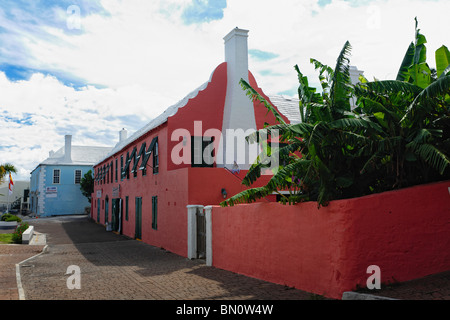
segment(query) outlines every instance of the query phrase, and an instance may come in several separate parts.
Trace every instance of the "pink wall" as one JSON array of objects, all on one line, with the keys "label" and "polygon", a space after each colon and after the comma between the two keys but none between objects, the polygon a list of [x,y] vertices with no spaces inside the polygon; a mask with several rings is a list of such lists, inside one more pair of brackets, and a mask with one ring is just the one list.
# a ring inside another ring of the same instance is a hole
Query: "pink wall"
[{"label": "pink wall", "polygon": [[[227,86],[227,64],[222,62],[214,71],[212,75],[211,81],[205,89],[199,92],[197,96],[190,100],[185,107],[178,109],[177,113],[168,119],[168,158],[168,170],[173,170],[185,167],[191,167],[190,163],[186,164],[174,164],[170,156],[175,146],[179,145],[181,141],[172,141],[172,134],[174,130],[183,129],[188,130],[191,136],[195,135],[194,125],[196,121],[201,121],[201,130],[200,135],[203,135],[206,130],[211,129],[222,130],[223,113]],[[220,136],[214,142],[217,151],[220,140]],[[188,158],[190,162],[190,141],[188,141],[188,146],[189,156]]]},{"label": "pink wall", "polygon": [[[110,159],[105,162],[109,163],[113,159],[119,158],[119,175],[120,173],[120,156],[123,155],[125,161],[127,152],[131,153],[134,147],[139,151],[143,141],[148,147],[154,137],[158,136],[159,154],[159,174],[153,174],[152,168],[148,167],[146,176],[139,170],[136,178],[131,172],[129,180],[125,178],[117,182],[96,184],[94,188],[93,201],[91,216],[93,220],[97,222],[96,193],[97,189],[102,191],[102,203],[108,195],[109,201],[109,221],[111,222],[112,211],[111,207],[112,193],[113,188],[120,186],[121,191],[119,197],[125,202],[125,196],[129,197],[128,220],[125,219],[125,204],[123,210],[123,217],[122,233],[128,237],[135,238],[135,197],[142,197],[142,241],[158,247],[163,247],[170,251],[183,256],[187,256],[187,235],[186,206],[188,202],[188,181],[187,168],[171,171],[167,170],[169,156],[167,138],[168,132],[166,123],[156,129],[143,136]],[[152,196],[158,196],[158,204],[157,231],[152,228]],[[105,209],[101,206],[100,215],[100,223],[105,225]],[[152,166],[152,158],[148,164]]]},{"label": "pink wall", "polygon": [[299,289],[333,298],[341,299],[343,292],[355,289],[357,285],[364,288],[369,275],[366,269],[371,265],[378,265],[381,270],[381,283],[388,283],[405,281],[444,271],[450,270],[450,198],[449,192],[450,182],[445,182],[411,188],[353,199],[335,201],[325,208],[317,209],[317,204],[312,202],[287,207],[277,203],[261,203],[224,208],[214,207],[212,214],[212,225],[213,266],[272,282],[295,287]]},{"label": "pink wall", "polygon": [[[174,147],[182,145],[181,141],[172,141],[172,133],[178,129],[186,129],[192,136],[196,134],[194,128],[195,121],[201,121],[202,127],[201,136],[208,129],[222,129],[223,113],[226,95],[227,83],[227,63],[222,63],[213,71],[211,80],[205,89],[200,91],[162,125],[149,132],[130,144],[95,168],[113,162],[115,172],[116,159],[118,159],[119,171],[120,176],[120,157],[123,156],[125,162],[127,152],[131,154],[134,147],[139,151],[144,141],[148,147],[154,137],[158,136],[159,156],[159,173],[154,175],[150,166],[145,177],[140,170],[135,178],[131,172],[129,180],[110,181],[106,183],[95,184],[92,204],[91,217],[97,222],[97,201],[96,194],[99,189],[102,194],[101,198],[100,223],[105,225],[105,209],[103,205],[107,196],[109,200],[109,222],[111,222],[112,210],[113,188],[120,186],[121,191],[119,196],[125,203],[125,196],[129,198],[128,215],[128,220],[123,219],[122,231],[124,235],[134,238],[135,234],[135,197],[142,197],[142,241],[155,246],[162,247],[179,255],[187,256],[187,211],[186,206],[190,204],[216,205],[224,200],[221,194],[221,189],[226,188],[229,197],[245,189],[241,181],[245,174],[244,170],[239,174],[240,180],[224,168],[192,168],[189,163],[175,164],[171,156]],[[275,123],[274,117],[261,105],[255,102],[255,115],[258,128],[262,128],[265,122]],[[152,196],[158,196],[158,226],[157,230],[152,229]],[[261,93],[252,74],[249,72],[250,84]],[[267,183],[269,177],[262,177],[253,187]],[[220,136],[215,142],[216,151],[220,141]],[[272,201],[275,197],[267,197]],[[152,165],[151,158],[148,165]]]}]

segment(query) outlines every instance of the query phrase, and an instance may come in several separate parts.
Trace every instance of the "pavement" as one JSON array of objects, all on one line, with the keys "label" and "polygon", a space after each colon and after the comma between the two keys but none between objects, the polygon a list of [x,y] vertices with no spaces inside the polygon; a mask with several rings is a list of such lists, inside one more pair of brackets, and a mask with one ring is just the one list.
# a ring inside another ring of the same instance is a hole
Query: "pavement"
[{"label": "pavement", "polygon": [[[248,277],[231,272],[206,266],[205,260],[190,260],[167,251],[121,235],[106,231],[104,227],[84,216],[35,219],[29,222],[37,232],[46,236],[46,245],[0,245],[0,255],[10,257],[7,262],[1,258],[0,275],[5,278],[10,278],[8,285],[10,291],[8,296],[0,296],[0,299],[45,300],[307,300],[321,298],[310,293]],[[12,293],[15,281],[15,264],[19,264],[20,287],[18,296]],[[80,289],[69,289],[70,283],[76,283],[72,266],[79,267]]]},{"label": "pavement", "polygon": [[[0,300],[281,300],[329,300],[324,297],[281,285],[271,283],[215,268],[206,266],[204,260],[190,260],[167,251],[115,233],[106,231],[104,227],[94,222],[86,216],[73,216],[35,219],[29,221],[35,228],[39,238],[28,245],[0,245]],[[366,300],[389,299],[412,300],[450,300],[450,271],[420,279],[393,285],[375,291],[344,294],[343,300]]]}]

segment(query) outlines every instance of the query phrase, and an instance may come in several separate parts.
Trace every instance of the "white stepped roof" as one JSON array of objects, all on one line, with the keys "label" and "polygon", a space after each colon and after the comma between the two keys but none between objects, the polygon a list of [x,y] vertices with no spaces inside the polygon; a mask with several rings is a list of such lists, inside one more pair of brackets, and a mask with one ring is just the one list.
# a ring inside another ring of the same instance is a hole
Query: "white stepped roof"
[{"label": "white stepped roof", "polygon": [[[106,156],[99,160],[96,164],[100,163],[105,159],[112,156],[148,132],[167,122],[168,118],[176,114],[179,109],[184,107],[188,102],[191,99],[195,98],[199,92],[205,90],[212,78],[212,73],[209,80],[193,91],[177,103],[171,106],[160,115],[152,120],[146,125],[132,134],[130,137],[119,142]],[[296,99],[284,97],[280,95],[268,95],[269,98],[282,114],[286,116],[291,123],[296,123],[300,122],[299,101]]]},{"label": "white stepped roof", "polygon": [[40,164],[46,165],[93,165],[102,159],[104,159],[111,150],[111,147],[80,146],[72,146],[71,151],[71,162],[65,161],[64,152],[65,148],[63,147],[61,148]]}]

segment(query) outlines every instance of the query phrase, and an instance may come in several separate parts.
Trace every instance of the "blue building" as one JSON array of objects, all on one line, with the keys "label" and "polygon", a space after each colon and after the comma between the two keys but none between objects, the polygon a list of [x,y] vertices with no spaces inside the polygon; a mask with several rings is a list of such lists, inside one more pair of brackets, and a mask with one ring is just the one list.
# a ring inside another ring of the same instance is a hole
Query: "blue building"
[{"label": "blue building", "polygon": [[87,198],[81,194],[80,183],[81,179],[89,170],[93,170],[93,165],[103,158],[110,152],[112,148],[106,147],[72,146],[72,135],[66,135],[64,147],[55,152],[51,151],[48,158],[41,163],[31,172],[30,191],[30,210],[33,215],[44,217],[62,215],[84,214],[90,208],[90,204]]}]

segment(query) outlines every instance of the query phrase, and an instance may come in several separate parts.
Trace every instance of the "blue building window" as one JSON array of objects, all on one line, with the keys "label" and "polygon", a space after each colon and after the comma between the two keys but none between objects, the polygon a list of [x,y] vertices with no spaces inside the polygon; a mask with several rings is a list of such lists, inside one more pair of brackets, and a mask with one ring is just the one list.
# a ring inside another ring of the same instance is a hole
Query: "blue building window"
[{"label": "blue building window", "polygon": [[54,169],[53,172],[53,184],[59,184],[60,182],[60,173],[61,173],[60,169]]},{"label": "blue building window", "polygon": [[75,170],[75,184],[80,184],[81,180],[82,170]]}]

